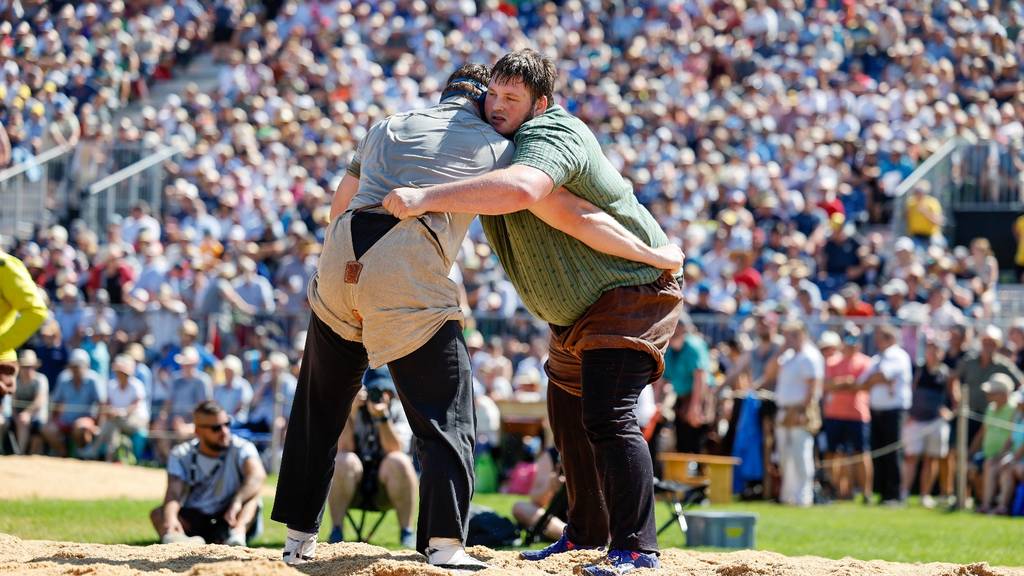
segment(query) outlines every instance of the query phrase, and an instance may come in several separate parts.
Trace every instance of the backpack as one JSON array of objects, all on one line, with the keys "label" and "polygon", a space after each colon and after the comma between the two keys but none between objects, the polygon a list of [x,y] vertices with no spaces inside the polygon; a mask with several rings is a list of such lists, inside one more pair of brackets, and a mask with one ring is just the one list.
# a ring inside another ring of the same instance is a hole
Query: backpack
[{"label": "backpack", "polygon": [[490,510],[484,510],[471,515],[469,522],[466,543],[467,547],[479,545],[494,548],[510,547],[515,545],[519,532],[514,524],[508,519]]}]

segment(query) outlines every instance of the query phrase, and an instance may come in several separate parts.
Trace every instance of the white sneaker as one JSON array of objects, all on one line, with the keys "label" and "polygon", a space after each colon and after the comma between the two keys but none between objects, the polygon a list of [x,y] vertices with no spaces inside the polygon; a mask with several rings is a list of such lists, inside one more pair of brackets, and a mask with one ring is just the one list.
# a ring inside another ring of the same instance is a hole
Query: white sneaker
[{"label": "white sneaker", "polygon": [[921,501],[922,506],[927,509],[933,509],[936,507],[937,503],[934,497],[930,495],[922,496]]},{"label": "white sneaker", "polygon": [[189,536],[183,533],[177,532],[173,533],[169,533],[165,534],[161,541],[164,544],[175,544],[182,543],[198,545],[202,545],[206,543],[204,539],[200,536]]},{"label": "white sneaker", "polygon": [[427,559],[428,564],[441,568],[455,571],[468,572],[473,572],[486,569],[491,566],[468,555],[462,547],[456,548],[448,548],[444,549],[430,548],[426,550]]},{"label": "white sneaker", "polygon": [[224,544],[228,546],[239,546],[243,547],[247,545],[245,534],[236,532],[230,532],[228,537],[225,541]]},{"label": "white sneaker", "polygon": [[301,540],[287,536],[283,552],[283,559],[286,564],[291,565],[297,565],[306,563],[314,559],[317,542],[317,535],[314,534],[309,537]]}]

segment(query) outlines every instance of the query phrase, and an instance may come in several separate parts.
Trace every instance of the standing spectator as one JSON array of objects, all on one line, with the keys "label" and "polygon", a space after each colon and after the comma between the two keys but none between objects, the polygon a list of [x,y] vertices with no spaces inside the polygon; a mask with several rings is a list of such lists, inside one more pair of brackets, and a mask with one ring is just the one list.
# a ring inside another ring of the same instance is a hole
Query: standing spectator
[{"label": "standing spectator", "polygon": [[906,232],[912,238],[919,249],[927,249],[936,239],[941,237],[944,220],[943,209],[938,199],[931,195],[931,186],[930,182],[923,180],[914,187],[911,195],[906,202]]},{"label": "standing spectator", "polygon": [[144,386],[135,376],[135,361],[127,354],[116,356],[112,364],[113,378],[109,381],[106,399],[101,406],[100,415],[100,432],[95,442],[81,454],[85,458],[95,458],[103,449],[105,461],[113,461],[120,441],[119,434],[131,436],[147,429],[149,424],[149,405]]},{"label": "standing spectator", "polygon": [[1013,235],[1017,243],[1014,260],[1016,276],[1018,282],[1024,282],[1024,214],[1022,214],[1015,219],[1012,230]]},{"label": "standing spectator", "polygon": [[905,416],[912,403],[912,391],[911,387],[913,367],[909,354],[898,345],[899,336],[898,329],[889,325],[876,326],[875,341],[878,352],[872,359],[870,367],[861,375],[860,384],[869,391],[869,401],[871,412],[871,447],[874,452],[884,449],[888,451],[874,456],[874,484],[883,504],[896,505],[901,504],[901,492],[902,450],[898,446]]},{"label": "standing spectator", "polygon": [[23,349],[18,358],[19,370],[13,400],[12,417],[19,454],[24,454],[41,452],[41,446],[32,446],[32,441],[40,436],[49,416],[49,383],[46,377],[38,371],[39,361],[35,352],[30,349]]},{"label": "standing spectator", "polygon": [[[919,459],[923,456],[920,480],[921,503],[926,508],[935,508],[936,502],[931,492],[939,469],[939,462],[947,456],[949,448],[949,421],[953,415],[947,406],[947,400],[952,394],[951,387],[953,383],[950,369],[942,361],[945,350],[941,341],[931,336],[926,342],[924,362],[915,367],[912,403],[903,433],[906,456],[901,495],[904,500],[909,495]],[[942,495],[947,499],[951,496],[952,485],[942,485]]]},{"label": "standing spectator", "polygon": [[709,426],[707,421],[705,403],[711,399],[709,390],[712,380],[710,357],[708,346],[689,318],[682,318],[679,323],[670,341],[665,357],[665,379],[671,383],[677,395],[675,407],[676,451],[695,454],[704,453]]},{"label": "standing spectator", "polygon": [[[782,331],[785,342],[780,357],[769,367],[769,376],[776,380],[776,398],[777,410],[775,438],[782,485],[780,499],[783,504],[799,506],[812,506],[814,497],[814,436],[820,428],[821,420],[818,403],[821,396],[825,365],[822,355],[808,339],[806,327],[802,322],[792,321],[784,325]],[[837,336],[833,333],[829,343],[836,344]]]},{"label": "standing spectator", "polygon": [[236,355],[227,355],[223,361],[223,381],[213,389],[213,398],[225,411],[232,419],[232,425],[242,424],[246,422],[253,397],[253,391],[250,382],[243,377],[243,368],[241,360]]},{"label": "standing spectator", "polygon": [[[860,491],[867,503],[873,499],[873,471],[870,453],[870,413],[868,393],[859,386],[858,381],[862,373],[870,366],[871,358],[861,352],[861,332],[855,325],[848,326],[842,339],[842,348],[834,353],[825,355],[826,366],[825,371],[823,421],[825,444],[825,459],[830,461],[829,474],[839,498],[847,498]],[[840,459],[848,457],[859,458],[857,463],[847,466],[840,466]],[[828,343],[823,333],[822,344]],[[838,340],[837,334],[832,340]]]},{"label": "standing spectator", "polygon": [[53,406],[49,422],[43,429],[43,435],[53,452],[61,456],[67,455],[70,440],[71,445],[79,449],[89,444],[98,431],[97,422],[98,410],[104,396],[101,382],[97,374],[88,368],[90,361],[88,353],[80,349],[76,349],[71,353],[67,369],[58,377],[52,399]]}]

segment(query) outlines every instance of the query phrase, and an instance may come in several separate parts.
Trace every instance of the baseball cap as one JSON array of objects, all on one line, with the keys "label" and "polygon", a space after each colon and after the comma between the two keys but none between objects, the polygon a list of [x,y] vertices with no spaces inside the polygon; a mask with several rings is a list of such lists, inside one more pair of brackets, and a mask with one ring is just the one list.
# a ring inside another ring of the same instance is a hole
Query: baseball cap
[{"label": "baseball cap", "polygon": [[18,360],[18,364],[23,367],[37,367],[40,365],[38,357],[35,351],[31,349],[24,349],[19,353]]},{"label": "baseball cap", "polygon": [[378,390],[396,392],[395,385],[388,370],[384,367],[375,369],[368,369],[364,375],[363,384],[367,390]]},{"label": "baseball cap", "polygon": [[134,374],[135,370],[135,362],[133,358],[127,354],[119,354],[113,359],[111,366],[111,370],[115,372],[119,372],[130,375]]},{"label": "baseball cap", "polygon": [[897,239],[894,245],[894,250],[897,252],[903,251],[914,252],[914,244],[912,239],[908,237],[904,236]]},{"label": "baseball cap", "polygon": [[1007,375],[1002,373],[998,373],[991,376],[989,380],[982,384],[981,388],[984,393],[1005,393],[1009,394],[1015,387],[1013,380]]}]

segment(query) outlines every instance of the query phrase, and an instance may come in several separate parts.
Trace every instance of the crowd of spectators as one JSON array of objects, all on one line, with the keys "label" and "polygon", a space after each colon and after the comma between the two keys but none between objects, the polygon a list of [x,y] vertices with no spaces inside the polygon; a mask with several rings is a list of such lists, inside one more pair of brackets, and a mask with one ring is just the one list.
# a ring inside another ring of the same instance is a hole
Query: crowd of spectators
[{"label": "crowd of spectators", "polygon": [[[97,401],[127,395],[106,393],[107,381],[120,379],[132,360],[155,439],[188,435],[187,408],[167,399],[231,396],[237,422],[258,421],[253,434],[282,429],[287,413],[259,403],[288,396],[289,377],[263,382],[274,371],[295,373],[306,319],[305,286],[315,268],[334,190],[366,128],[387,115],[436,103],[444,76],[463,61],[492,62],[509,50],[532,46],[554,59],[561,74],[555,100],[589,124],[612,161],[687,257],[684,291],[700,337],[733,345],[723,359],[751,353],[740,341],[746,323],[770,317],[779,325],[799,321],[810,343],[872,315],[910,326],[927,320],[941,336],[974,320],[998,320],[999,266],[986,239],[953,247],[944,234],[943,207],[924,183],[905,198],[895,196],[897,185],[951,137],[1011,144],[1024,137],[1024,98],[1018,66],[1024,55],[1024,5],[1018,2],[731,0],[451,2],[314,0],[273,6],[231,1],[119,2],[78,3],[12,2],[0,16],[0,48],[6,56],[1,115],[16,163],[54,144],[76,142],[80,164],[66,176],[86,184],[107,168],[91,142],[184,142],[186,151],[172,162],[159,214],[142,201],[98,231],[75,221],[41,229],[10,247],[49,296],[54,317],[33,345],[57,401],[62,381],[95,380]],[[458,259],[485,439],[497,444],[498,400],[544,398],[545,329],[529,318],[477,225]],[[213,50],[219,74],[211,86],[194,85],[142,108],[140,121],[113,120],[118,107],[145,96],[149,82],[184,72],[197,52]],[[103,426],[57,410],[39,430],[72,434],[84,448]],[[901,345],[916,358],[917,331],[899,333]],[[906,219],[905,236],[891,237],[893,215]]]}]

